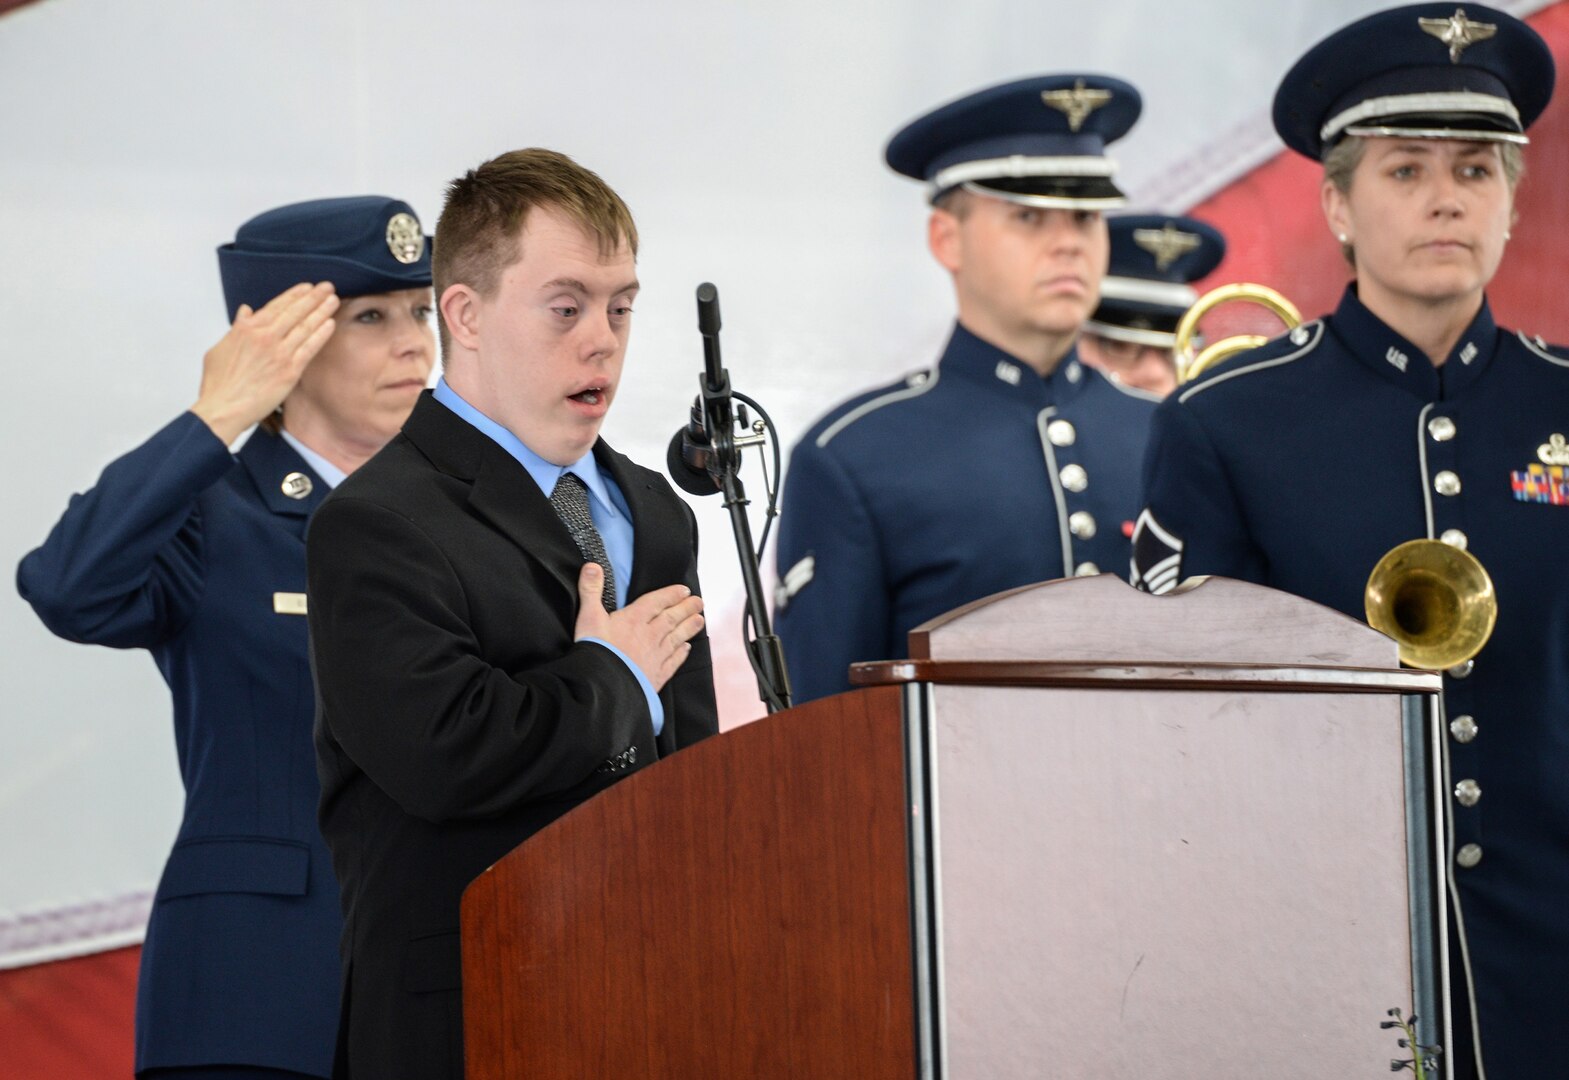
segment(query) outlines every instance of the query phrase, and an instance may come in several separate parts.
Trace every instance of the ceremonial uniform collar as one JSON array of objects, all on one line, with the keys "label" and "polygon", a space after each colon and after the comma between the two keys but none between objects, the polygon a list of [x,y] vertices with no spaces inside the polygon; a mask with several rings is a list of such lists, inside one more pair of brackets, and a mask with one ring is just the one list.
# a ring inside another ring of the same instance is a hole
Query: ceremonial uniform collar
[{"label": "ceremonial uniform collar", "polygon": [[1048,377],[1041,377],[1027,364],[957,324],[939,364],[944,378],[956,377],[978,383],[1011,398],[1024,400],[1041,407],[1069,402],[1087,386],[1089,374],[1077,358],[1076,346],[1071,348]]},{"label": "ceremonial uniform collar", "polygon": [[1461,336],[1442,367],[1437,369],[1423,352],[1383,322],[1362,304],[1352,284],[1347,289],[1330,322],[1331,329],[1345,349],[1373,371],[1425,401],[1453,398],[1465,391],[1487,368],[1495,352],[1499,334],[1485,298],[1479,312]]}]

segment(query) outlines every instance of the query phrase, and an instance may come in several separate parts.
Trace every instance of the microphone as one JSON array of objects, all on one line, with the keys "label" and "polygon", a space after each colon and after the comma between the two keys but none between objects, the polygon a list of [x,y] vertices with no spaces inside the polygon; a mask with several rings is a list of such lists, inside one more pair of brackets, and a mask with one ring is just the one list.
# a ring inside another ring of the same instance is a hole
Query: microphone
[{"label": "microphone", "polygon": [[667,471],[680,489],[697,496],[713,495],[721,491],[725,452],[733,446],[714,446],[709,430],[720,432],[720,440],[728,445],[732,426],[731,391],[727,374],[722,365],[718,340],[721,324],[717,290],[713,284],[704,282],[696,290],[699,332],[703,339],[705,366],[700,396],[694,401],[689,422],[672,437],[667,452]]},{"label": "microphone", "polygon": [[713,449],[703,422],[701,398],[694,400],[690,422],[675,433],[669,444],[666,463],[667,472],[679,488],[695,496],[713,495],[720,491],[720,482],[710,471]]}]

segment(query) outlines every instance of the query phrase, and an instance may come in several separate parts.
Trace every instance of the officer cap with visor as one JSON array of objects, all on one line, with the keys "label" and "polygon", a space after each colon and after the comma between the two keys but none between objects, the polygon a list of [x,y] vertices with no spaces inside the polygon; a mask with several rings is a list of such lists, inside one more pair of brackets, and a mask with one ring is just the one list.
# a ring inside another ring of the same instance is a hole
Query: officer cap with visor
[{"label": "officer cap with visor", "polygon": [[949,103],[910,122],[890,140],[885,161],[895,172],[926,182],[932,202],[955,189],[1045,208],[1104,210],[1124,205],[1126,198],[1113,181],[1115,162],[1106,155],[1106,146],[1126,134],[1141,113],[1141,97],[1133,87],[1122,80],[1093,74],[1060,74],[1023,79],[984,89]]},{"label": "officer cap with visor", "polygon": [[1173,349],[1177,324],[1199,296],[1191,284],[1216,270],[1226,251],[1225,237],[1214,226],[1190,217],[1130,213],[1109,219],[1110,255],[1108,274],[1101,283],[1099,307],[1084,325],[1086,330],[1104,338],[1164,349]]},{"label": "officer cap with visor", "polygon": [[234,241],[218,248],[221,278],[231,323],[242,303],[256,310],[284,291],[301,282],[331,282],[340,299],[432,285],[431,244],[410,204],[384,196],[358,196],[308,201],[275,208],[250,219],[238,228]]},{"label": "officer cap with visor", "polygon": [[1525,131],[1546,107],[1553,91],[1555,68],[1550,48],[1536,32],[1516,17],[1482,5],[1414,4],[1378,12],[1352,23],[1319,42],[1290,69],[1278,89],[1273,106],[1273,123],[1287,147],[1318,161],[1346,135],[1526,143]]}]

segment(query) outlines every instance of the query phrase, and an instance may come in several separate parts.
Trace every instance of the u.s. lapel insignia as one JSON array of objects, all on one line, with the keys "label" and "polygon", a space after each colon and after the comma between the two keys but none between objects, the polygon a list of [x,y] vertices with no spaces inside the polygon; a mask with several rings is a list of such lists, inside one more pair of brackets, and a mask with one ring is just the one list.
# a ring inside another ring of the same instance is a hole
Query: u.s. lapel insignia
[{"label": "u.s. lapel insignia", "polygon": [[310,477],[298,471],[287,474],[280,486],[282,493],[291,499],[300,500],[307,498],[313,490],[313,483]]},{"label": "u.s. lapel insignia", "polygon": [[273,595],[273,609],[275,614],[286,615],[307,615],[307,597],[306,593],[276,592]]},{"label": "u.s. lapel insignia", "polygon": [[1543,464],[1551,466],[1569,466],[1569,442],[1563,434],[1555,433],[1549,436],[1548,442],[1541,445],[1537,448],[1538,457]]},{"label": "u.s. lapel insignia", "polygon": [[1077,133],[1091,112],[1111,102],[1113,95],[1109,90],[1087,88],[1083,79],[1078,79],[1070,90],[1043,91],[1041,96],[1046,105],[1062,112],[1066,115],[1071,132]]},{"label": "u.s. lapel insignia", "polygon": [[1166,222],[1161,229],[1138,229],[1133,232],[1134,243],[1154,257],[1157,271],[1164,271],[1180,257],[1198,248],[1202,241],[1198,235],[1177,230],[1171,222]]},{"label": "u.s. lapel insignia", "polygon": [[1495,24],[1470,21],[1462,8],[1457,8],[1454,14],[1447,18],[1418,18],[1421,29],[1449,47],[1449,55],[1452,63],[1458,64],[1462,52],[1471,45],[1490,38],[1496,34],[1497,28]]}]

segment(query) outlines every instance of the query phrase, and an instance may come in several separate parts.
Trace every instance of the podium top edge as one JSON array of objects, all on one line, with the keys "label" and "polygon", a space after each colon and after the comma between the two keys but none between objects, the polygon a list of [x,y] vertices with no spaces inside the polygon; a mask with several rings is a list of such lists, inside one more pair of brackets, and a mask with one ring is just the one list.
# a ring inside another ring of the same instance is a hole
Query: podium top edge
[{"label": "podium top edge", "polygon": [[1443,687],[1439,673],[1419,670],[1299,665],[1294,666],[1230,663],[1188,664],[1165,662],[1090,663],[1073,661],[951,660],[908,659],[854,664],[850,669],[851,684],[857,687],[919,683],[962,685],[1023,686],[1140,690],[1264,692],[1279,693],[1361,693],[1438,694]]}]

